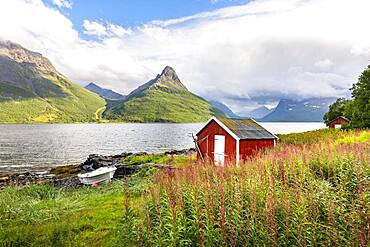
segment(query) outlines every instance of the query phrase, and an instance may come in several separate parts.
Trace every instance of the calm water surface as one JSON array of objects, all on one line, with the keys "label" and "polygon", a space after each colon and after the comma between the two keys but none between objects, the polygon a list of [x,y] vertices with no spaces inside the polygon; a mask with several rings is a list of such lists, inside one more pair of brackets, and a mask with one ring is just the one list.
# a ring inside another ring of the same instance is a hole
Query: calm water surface
[{"label": "calm water surface", "polygon": [[[190,148],[194,146],[190,133],[195,133],[205,124],[199,123],[194,124],[39,124],[25,125],[21,124],[9,125],[0,125],[0,172],[16,172],[30,170],[43,170],[57,165],[74,164],[82,162],[86,159],[89,154],[119,154],[123,152],[144,152],[158,153],[170,150],[176,150]],[[309,130],[320,129],[326,126],[322,123],[260,123],[266,128],[274,133],[284,133],[301,132]]]}]

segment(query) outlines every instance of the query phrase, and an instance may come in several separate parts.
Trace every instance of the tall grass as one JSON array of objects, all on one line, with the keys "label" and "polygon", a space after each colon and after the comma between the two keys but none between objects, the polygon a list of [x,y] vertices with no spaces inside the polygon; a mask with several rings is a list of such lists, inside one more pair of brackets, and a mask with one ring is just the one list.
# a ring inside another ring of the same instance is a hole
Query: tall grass
[{"label": "tall grass", "polygon": [[157,173],[154,185],[147,190],[142,201],[131,203],[128,190],[126,195],[123,225],[126,233],[122,238],[122,243],[138,246],[306,246],[369,246],[370,200],[370,146],[367,142],[351,144],[337,143],[337,139],[348,134],[344,132],[324,131],[320,138],[320,133],[311,133],[318,141],[305,144],[298,138],[295,142],[302,145],[285,144],[294,142],[288,135],[275,150],[267,151],[242,165],[222,167],[200,164],[190,164],[185,168]]},{"label": "tall grass", "polygon": [[[122,188],[124,184],[122,181],[116,181],[96,188],[85,187],[73,190],[56,188],[51,185],[33,185],[22,187],[14,187],[2,188],[0,191],[0,246],[99,246],[116,245],[116,235],[119,235],[120,229],[119,223],[122,212]],[[139,189],[135,188],[132,192],[136,192]]]}]

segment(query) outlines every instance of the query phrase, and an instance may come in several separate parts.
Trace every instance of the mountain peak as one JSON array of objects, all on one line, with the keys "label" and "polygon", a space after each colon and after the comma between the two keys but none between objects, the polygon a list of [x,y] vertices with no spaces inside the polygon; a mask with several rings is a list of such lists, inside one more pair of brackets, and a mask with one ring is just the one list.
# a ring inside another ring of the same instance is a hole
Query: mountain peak
[{"label": "mountain peak", "polygon": [[89,84],[84,87],[87,88],[96,88],[100,89],[102,88],[93,82],[90,82]]},{"label": "mountain peak", "polygon": [[182,83],[177,75],[175,71],[172,67],[168,66],[166,66],[163,70],[161,74],[157,76],[157,77],[153,82],[151,86],[152,87],[162,87],[171,89],[182,90],[187,90],[187,89]]},{"label": "mountain peak", "polygon": [[[166,66],[161,73],[151,80],[135,89],[128,95],[124,101],[118,102],[109,102],[103,116],[109,119],[120,119],[129,122],[202,122],[206,121],[213,115],[225,115],[222,111],[213,106],[204,99],[190,92],[181,82],[174,69],[170,66]],[[176,114],[180,112],[182,114]]]},{"label": "mountain peak", "polygon": [[28,64],[36,67],[45,71],[47,71],[56,73],[56,70],[48,59],[42,56],[42,54],[35,52],[29,50],[16,43],[6,40],[0,40],[0,56],[10,59],[15,62],[19,63],[20,64]]},{"label": "mountain peak", "polygon": [[163,70],[161,74],[162,77],[164,75],[169,76],[173,76],[177,77],[177,75],[174,69],[170,66],[166,66]]},{"label": "mountain peak", "polygon": [[143,93],[146,90],[151,90],[149,89],[157,90],[157,89],[161,90],[161,89],[173,91],[188,91],[186,87],[182,84],[175,71],[172,67],[168,66],[166,66],[163,70],[161,74],[158,74],[156,78],[151,80],[132,91],[127,97],[127,98],[131,98]]}]

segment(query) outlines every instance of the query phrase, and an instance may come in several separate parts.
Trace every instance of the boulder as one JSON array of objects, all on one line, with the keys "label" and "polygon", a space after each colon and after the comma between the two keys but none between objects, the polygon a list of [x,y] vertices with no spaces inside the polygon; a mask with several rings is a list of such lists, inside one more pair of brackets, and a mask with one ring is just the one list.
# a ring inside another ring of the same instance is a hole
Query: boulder
[{"label": "boulder", "polygon": [[197,151],[193,148],[189,148],[191,149],[175,150],[173,150],[165,152],[164,154],[167,155],[191,155],[195,153]]},{"label": "boulder", "polygon": [[71,189],[78,188],[84,185],[80,182],[80,181],[77,176],[72,176],[72,177],[61,179],[54,180],[53,183],[54,186],[67,189]]}]

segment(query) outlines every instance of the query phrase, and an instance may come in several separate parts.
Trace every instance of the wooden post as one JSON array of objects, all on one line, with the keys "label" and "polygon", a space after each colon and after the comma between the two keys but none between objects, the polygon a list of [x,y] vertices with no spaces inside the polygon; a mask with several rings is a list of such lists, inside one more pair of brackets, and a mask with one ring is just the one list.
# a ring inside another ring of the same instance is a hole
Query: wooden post
[{"label": "wooden post", "polygon": [[195,146],[195,147],[201,158],[204,164],[205,161],[202,154],[197,141],[192,132],[192,136]]}]

